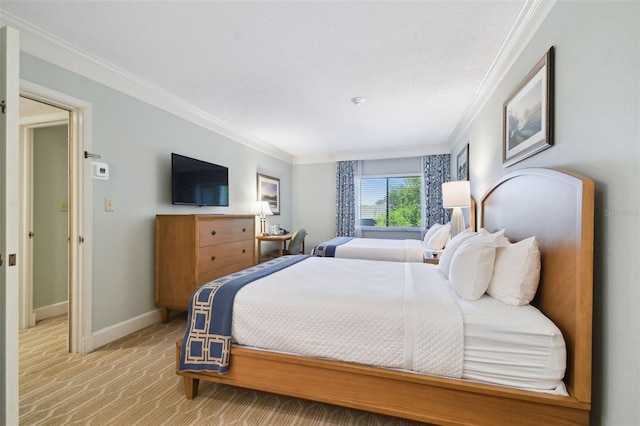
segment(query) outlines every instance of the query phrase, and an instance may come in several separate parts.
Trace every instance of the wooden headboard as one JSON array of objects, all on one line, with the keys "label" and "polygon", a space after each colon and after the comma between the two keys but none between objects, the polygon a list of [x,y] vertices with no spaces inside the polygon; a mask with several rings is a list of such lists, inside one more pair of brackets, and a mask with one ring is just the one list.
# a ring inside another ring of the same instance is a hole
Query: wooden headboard
[{"label": "wooden headboard", "polygon": [[561,329],[567,346],[567,368],[564,380],[571,395],[581,402],[591,403],[592,318],[593,286],[594,191],[594,181],[570,172],[547,169],[534,168],[517,170],[502,177],[483,197],[480,204],[480,226],[492,232],[504,228],[505,234],[513,243],[535,235],[540,246],[542,267],[539,289],[533,303]]}]

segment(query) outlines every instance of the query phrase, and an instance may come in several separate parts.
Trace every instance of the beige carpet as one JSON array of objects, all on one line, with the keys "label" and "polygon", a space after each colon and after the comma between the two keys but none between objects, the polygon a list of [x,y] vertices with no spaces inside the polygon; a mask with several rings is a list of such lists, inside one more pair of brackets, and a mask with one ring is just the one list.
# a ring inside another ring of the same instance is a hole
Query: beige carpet
[{"label": "beige carpet", "polygon": [[126,337],[86,355],[66,353],[66,316],[41,321],[36,327],[20,332],[20,425],[281,425],[416,425],[417,423],[319,403],[209,383],[201,383],[198,396],[192,400],[186,400],[181,378],[175,375],[175,340],[182,335],[186,322],[184,317],[176,318],[168,324],[158,324]]}]

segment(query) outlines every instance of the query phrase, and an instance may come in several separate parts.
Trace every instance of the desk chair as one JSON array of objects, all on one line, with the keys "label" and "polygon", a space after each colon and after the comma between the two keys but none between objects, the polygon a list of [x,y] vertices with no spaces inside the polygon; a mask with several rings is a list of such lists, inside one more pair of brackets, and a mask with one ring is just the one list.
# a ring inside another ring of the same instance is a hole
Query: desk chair
[{"label": "desk chair", "polygon": [[[301,228],[295,231],[289,244],[287,248],[283,251],[283,255],[298,254],[303,253],[304,244],[304,240],[307,234],[306,230]],[[263,257],[268,257],[275,258],[279,256],[279,250],[273,250],[266,253]]]}]

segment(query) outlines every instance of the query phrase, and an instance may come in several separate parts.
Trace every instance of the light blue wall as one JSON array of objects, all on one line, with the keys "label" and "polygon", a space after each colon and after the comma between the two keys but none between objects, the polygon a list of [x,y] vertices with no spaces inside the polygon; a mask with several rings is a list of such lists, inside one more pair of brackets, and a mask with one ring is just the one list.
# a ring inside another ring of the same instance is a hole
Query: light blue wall
[{"label": "light blue wall", "polygon": [[33,308],[35,309],[57,304],[68,300],[68,213],[60,211],[59,202],[68,201],[68,171],[67,167],[68,157],[67,143],[68,139],[68,126],[58,126],[33,129],[34,228],[33,253]]},{"label": "light blue wall", "polygon": [[[256,197],[256,172],[281,178],[281,215],[269,217],[269,222],[279,222],[285,227],[292,225],[292,165],[264,154],[131,97],[27,54],[21,53],[21,78],[40,85],[91,103],[93,107],[92,151],[102,156],[101,160],[110,165],[110,179],[106,181],[93,180],[93,307],[93,332],[114,325],[155,309],[154,300],[154,220],[156,214],[184,214],[198,213],[249,214]],[[230,174],[230,207],[201,207],[171,206],[170,169],[170,153],[174,151],[185,155],[228,166]],[[115,212],[105,212],[103,200],[108,197],[115,201]]]},{"label": "light blue wall", "polygon": [[[555,6],[494,93],[489,98],[465,134],[456,141],[453,153],[459,152],[468,140],[470,147],[470,178],[474,197],[479,201],[491,183],[507,172],[524,167],[548,167],[568,169],[593,178],[596,183],[595,221],[593,379],[593,406],[592,425],[636,425],[640,424],[640,315],[639,258],[640,206],[638,185],[640,174],[640,2],[573,2],[559,1]],[[551,45],[555,46],[555,139],[552,147],[506,169],[501,165],[502,103]]]},{"label": "light blue wall", "polygon": [[305,250],[308,254],[312,248],[319,243],[335,237],[336,229],[336,163],[323,163],[321,164],[307,164],[294,166],[294,210],[294,228],[305,228],[308,234],[305,240]]}]

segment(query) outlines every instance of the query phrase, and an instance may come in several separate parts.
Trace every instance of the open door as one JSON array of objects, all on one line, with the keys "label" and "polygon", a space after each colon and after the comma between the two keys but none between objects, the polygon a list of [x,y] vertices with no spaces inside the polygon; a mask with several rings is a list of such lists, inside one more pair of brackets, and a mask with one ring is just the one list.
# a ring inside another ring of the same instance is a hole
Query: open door
[{"label": "open door", "polygon": [[19,424],[18,361],[18,286],[18,270],[17,263],[21,260],[16,258],[18,251],[19,189],[19,132],[18,128],[19,102],[19,32],[11,27],[2,27],[0,32],[0,189],[0,358],[0,424]]}]

